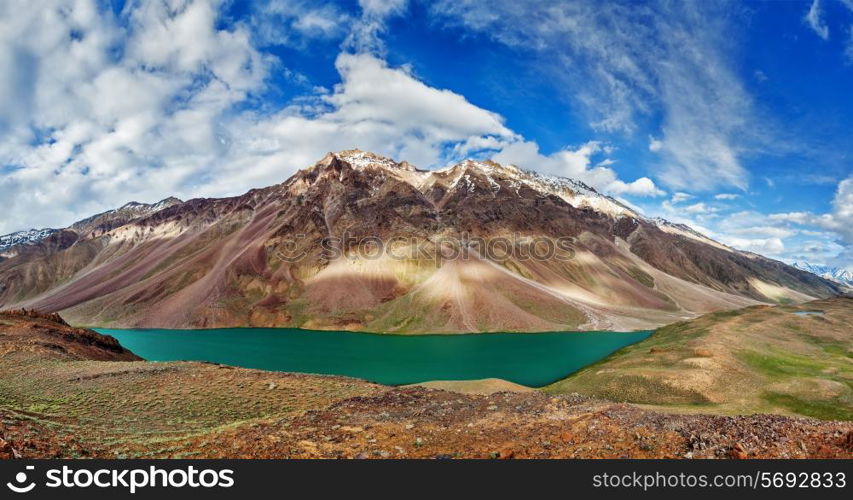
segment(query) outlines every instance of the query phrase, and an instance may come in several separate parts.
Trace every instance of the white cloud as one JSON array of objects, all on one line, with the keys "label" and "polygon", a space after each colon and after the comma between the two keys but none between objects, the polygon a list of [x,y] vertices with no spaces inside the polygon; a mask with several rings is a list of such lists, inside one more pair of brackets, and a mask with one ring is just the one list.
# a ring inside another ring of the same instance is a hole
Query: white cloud
[{"label": "white cloud", "polygon": [[798,232],[787,227],[768,226],[751,226],[747,227],[740,227],[732,229],[727,233],[734,235],[749,235],[755,237],[757,236],[779,238],[786,238],[794,235]]},{"label": "white cloud", "polygon": [[267,0],[253,4],[254,11],[250,19],[253,37],[261,46],[272,45],[283,45],[303,48],[311,39],[326,39],[341,38],[347,34],[346,27],[354,21],[347,13],[342,11],[332,2],[324,3],[302,0]]},{"label": "white cloud", "polygon": [[714,207],[708,206],[703,202],[699,202],[682,208],[685,212],[692,214],[707,214],[714,213],[718,211],[718,209]]},{"label": "white cloud", "polygon": [[600,142],[592,141],[583,144],[575,149],[567,148],[549,155],[542,155],[536,142],[518,141],[506,145],[492,158],[497,162],[517,165],[521,167],[555,175],[568,177],[582,181],[603,192],[614,195],[661,196],[666,194],[657,187],[651,179],[642,177],[629,183],[619,180],[615,170],[601,164],[592,165],[592,157],[603,152],[605,148]]},{"label": "white cloud", "polygon": [[408,0],[359,0],[359,4],[365,15],[374,16],[383,18],[393,14],[395,15],[403,12],[407,6]]},{"label": "white cloud", "polygon": [[733,200],[739,198],[740,196],[739,194],[731,193],[719,193],[714,196],[715,199],[720,200]]},{"label": "white cloud", "polygon": [[648,147],[649,151],[653,152],[657,152],[661,150],[663,147],[663,142],[658,139],[653,138],[655,137],[650,137],[649,145]]},{"label": "white cloud", "polygon": [[767,256],[773,256],[781,253],[785,250],[785,246],[781,238],[754,239],[731,237],[722,238],[722,242],[734,248],[752,252]]},{"label": "white cloud", "polygon": [[732,214],[720,221],[717,227],[720,240],[732,245],[739,240],[767,240],[775,238],[782,240],[785,249],[774,252],[768,251],[768,255],[790,262],[804,260],[811,263],[826,264],[853,269],[853,176],[839,182],[832,204],[833,210],[826,213],[794,212],[767,214],[745,211]]},{"label": "white cloud", "polygon": [[829,35],[829,29],[825,22],[822,20],[823,13],[820,4],[820,0],[814,0],[805,16],[804,20],[813,31],[821,38],[828,41]]},{"label": "white cloud", "polygon": [[687,193],[679,192],[675,192],[677,193],[674,193],[670,200],[672,204],[676,204],[689,199],[693,196]]},{"label": "white cloud", "polygon": [[468,147],[475,149],[502,144],[516,140],[518,136],[505,126],[501,116],[473,105],[459,94],[427,86],[402,69],[389,67],[384,61],[371,54],[344,54],[338,56],[336,66],[343,81],[328,95],[317,96],[299,106],[290,106],[271,116],[247,113],[231,121],[225,131],[231,146],[216,177],[202,187],[202,192],[211,196],[279,182],[298,169],[310,164],[328,152],[356,147],[403,159],[424,168],[442,165],[446,159],[445,150],[448,145],[456,145],[455,151],[464,157]]},{"label": "white cloud", "polygon": [[809,212],[794,212],[772,214],[768,217],[772,220],[788,222],[800,225],[808,225],[815,226],[838,233],[846,244],[853,246],[853,176],[839,182],[833,201],[833,211],[828,213],[816,214]]},{"label": "white cloud", "polygon": [[350,33],[345,43],[346,48],[358,53],[382,53],[385,48],[380,36],[387,28],[387,21],[392,17],[403,14],[408,6],[408,0],[359,0],[359,5],[362,10],[361,18],[356,22],[352,24]]},{"label": "white cloud", "polygon": [[721,186],[746,187],[750,179],[741,162],[741,157],[765,144],[766,120],[759,128],[752,99],[732,64],[739,46],[729,2],[587,2],[576,0],[556,0],[531,3],[512,0],[496,0],[488,3],[475,0],[443,0],[432,5],[435,15],[449,24],[479,31],[501,42],[526,50],[546,52],[554,64],[546,67],[551,77],[587,110],[590,125],[599,130],[633,132],[639,121],[662,110],[662,138],[652,138],[649,149],[662,155],[657,179],[675,189],[709,190]]},{"label": "white cloud", "polygon": [[9,0],[0,11],[0,62],[11,64],[18,78],[0,90],[0,164],[20,167],[0,177],[0,198],[12,203],[0,225],[2,230],[18,229],[20,224],[44,226],[60,224],[80,215],[125,202],[127,198],[156,199],[167,189],[178,191],[223,151],[217,131],[226,111],[262,86],[269,67],[268,60],[251,46],[248,32],[240,26],[225,30],[216,26],[218,0],[129,3],[120,22],[93,0],[33,1]]},{"label": "white cloud", "polygon": [[[129,2],[118,19],[94,0],[17,1],[0,12],[0,68],[17,77],[0,79],[0,197],[5,203],[0,233],[31,227],[61,227],[83,217],[130,201],[155,201],[170,195],[183,197],[236,195],[254,187],[275,184],[330,151],[360,147],[430,168],[471,154],[520,152],[519,165],[565,175],[573,175],[612,194],[655,196],[663,194],[648,177],[626,182],[619,179],[607,158],[591,158],[613,152],[611,147],[594,142],[546,156],[506,126],[501,116],[476,106],[457,93],[424,85],[405,67],[393,68],[374,53],[342,53],[335,62],[342,81],[333,88],[297,98],[281,110],[243,106],[268,88],[267,76],[277,63],[254,46],[265,43],[249,31],[253,23],[223,24],[220,18],[221,0],[176,0],[172,2]],[[316,4],[276,2],[268,7],[288,19],[282,30],[297,30],[312,23],[323,32],[322,22],[305,17],[333,13]],[[363,2],[363,20],[378,34],[388,16],[401,12],[407,4],[400,2]]]}]

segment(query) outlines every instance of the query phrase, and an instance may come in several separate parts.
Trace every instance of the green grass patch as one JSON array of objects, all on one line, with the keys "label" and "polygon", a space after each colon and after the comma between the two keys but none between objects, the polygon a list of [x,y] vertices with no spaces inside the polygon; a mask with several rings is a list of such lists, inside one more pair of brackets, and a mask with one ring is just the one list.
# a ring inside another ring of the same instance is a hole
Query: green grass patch
[{"label": "green grass patch", "polygon": [[843,420],[848,421],[853,420],[853,407],[837,398],[829,400],[815,400],[803,399],[793,395],[774,392],[765,392],[762,397],[769,403],[779,407],[782,407],[794,413],[824,420]]},{"label": "green grass patch", "polygon": [[[793,377],[810,377],[832,379],[838,378],[826,374],[825,369],[832,367],[841,368],[841,371],[849,371],[835,365],[834,360],[817,357],[809,357],[787,353],[746,351],[739,354],[740,358],[752,368],[772,378]],[[831,349],[837,349],[839,346],[831,346]]]},{"label": "green grass patch", "polygon": [[627,268],[627,271],[632,277],[643,285],[649,288],[654,288],[655,284],[655,281],[653,277],[639,268],[634,266]]}]

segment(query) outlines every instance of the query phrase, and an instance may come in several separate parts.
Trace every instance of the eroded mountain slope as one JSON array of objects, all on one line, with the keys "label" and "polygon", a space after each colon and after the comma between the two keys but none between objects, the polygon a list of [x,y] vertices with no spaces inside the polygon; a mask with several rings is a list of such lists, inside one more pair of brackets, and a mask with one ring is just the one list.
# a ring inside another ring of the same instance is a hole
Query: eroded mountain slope
[{"label": "eroded mountain slope", "polygon": [[[59,311],[74,324],[122,327],[176,327],[285,326],[403,332],[525,331],[580,329],[634,329],[661,325],[707,312],[766,302],[803,301],[840,293],[837,284],[778,262],[725,247],[685,227],[647,219],[617,201],[569,179],[553,178],[490,162],[467,161],[440,171],[420,171],[410,165],[356,150],[329,155],[312,167],[299,171],[284,183],[224,199],[167,200],[156,211],[63,229],[0,264],[0,306]],[[533,243],[541,241],[562,242],[545,258],[530,258]],[[492,242],[501,238],[509,244],[494,252],[470,242]],[[385,253],[371,254],[374,242],[383,242]]]}]

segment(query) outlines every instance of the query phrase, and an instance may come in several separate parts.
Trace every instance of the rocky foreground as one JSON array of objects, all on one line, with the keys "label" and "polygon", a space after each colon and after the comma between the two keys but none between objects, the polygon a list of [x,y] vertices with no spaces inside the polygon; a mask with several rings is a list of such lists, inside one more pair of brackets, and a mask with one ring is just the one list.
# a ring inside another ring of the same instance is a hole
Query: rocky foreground
[{"label": "rocky foreground", "polygon": [[202,363],[152,363],[140,361],[108,337],[59,323],[55,317],[0,313],[0,458],[102,457],[107,458],[533,458],[816,458],[853,456],[853,423],[771,415],[737,416],[668,414],[573,394],[550,396],[537,391],[468,394],[422,387],[392,388],[346,378],[263,372]]}]

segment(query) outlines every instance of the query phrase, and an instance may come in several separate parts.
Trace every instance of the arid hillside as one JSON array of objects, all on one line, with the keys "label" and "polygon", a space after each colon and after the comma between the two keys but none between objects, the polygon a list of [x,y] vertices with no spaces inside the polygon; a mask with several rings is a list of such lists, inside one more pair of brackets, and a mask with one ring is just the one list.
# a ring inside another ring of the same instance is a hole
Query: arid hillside
[{"label": "arid hillside", "polygon": [[550,177],[491,162],[466,161],[443,170],[425,171],[365,152],[347,151],[330,155],[281,184],[222,199],[166,200],[155,205],[130,204],[51,233],[39,242],[7,248],[0,259],[0,307],[59,312],[72,324],[87,326],[189,328],[244,326],[281,326],[411,333],[492,331],[623,330],[652,328],[709,312],[763,303],[794,303],[841,294],[840,285],[785,264],[721,245],[688,227],[642,216],[618,201],[570,179]]},{"label": "arid hillside", "polygon": [[420,387],[392,388],[348,378],[268,372],[193,362],[152,363],[139,360],[107,338],[90,331],[69,328],[55,318],[1,313],[0,318],[0,458],[102,457],[106,458],[193,457],[264,458],[268,457],[329,458],[541,458],[574,457],[597,458],[663,458],[850,457],[853,452],[853,423],[768,415],[728,416],[668,414],[579,395],[549,395],[536,391],[490,392],[518,388],[495,382],[461,384],[470,394]]}]

